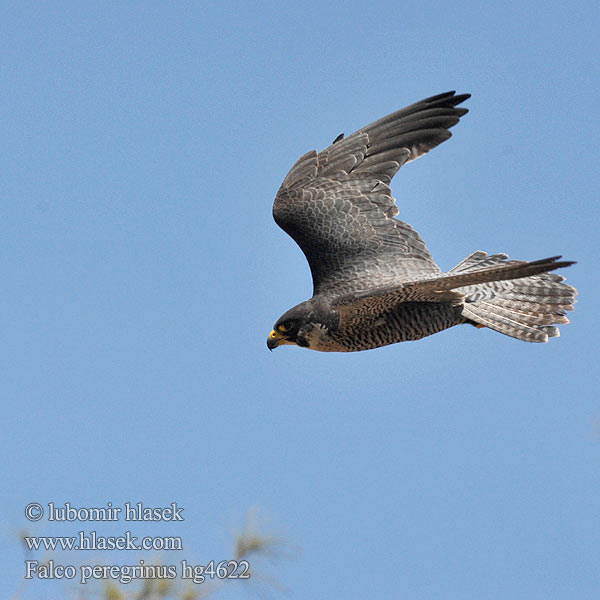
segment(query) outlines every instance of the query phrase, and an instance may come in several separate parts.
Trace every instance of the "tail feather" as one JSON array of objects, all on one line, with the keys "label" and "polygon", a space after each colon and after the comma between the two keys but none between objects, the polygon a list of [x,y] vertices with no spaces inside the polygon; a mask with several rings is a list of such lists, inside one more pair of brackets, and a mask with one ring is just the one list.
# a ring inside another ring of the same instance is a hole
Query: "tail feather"
[{"label": "tail feather", "polygon": [[499,297],[515,303],[531,303],[554,304],[565,307],[562,309],[572,309],[573,299],[577,291],[571,286],[560,283],[564,278],[557,280],[548,280],[547,274],[543,274],[518,280],[511,280],[495,282],[489,282],[484,285],[479,284],[458,288],[458,291],[467,297],[473,302],[494,299]]},{"label": "tail feather", "polygon": [[452,269],[450,272],[456,274],[470,271],[474,268],[480,269],[481,268],[489,267],[501,264],[508,258],[508,255],[503,253],[493,255],[489,255],[485,252],[481,251],[476,251],[467,257]]},{"label": "tail feather", "polygon": [[535,302],[524,302],[507,299],[500,297],[493,299],[493,303],[496,307],[503,308],[521,314],[532,314],[537,315],[544,314],[553,315],[560,319],[555,322],[558,324],[566,324],[570,322],[565,316],[564,311],[573,309],[573,305],[552,305],[550,310],[547,302],[546,304]]},{"label": "tail feather", "polygon": [[545,342],[549,339],[547,333],[539,329],[502,315],[488,307],[481,307],[475,304],[465,306],[462,314],[477,323],[499,332],[524,341],[535,342]]},{"label": "tail feather", "polygon": [[503,306],[497,303],[483,302],[477,305],[485,310],[486,309],[498,315],[512,319],[528,325],[547,325],[549,320],[552,320],[554,324],[569,324],[568,318],[563,314],[549,312],[547,308],[543,307],[542,305],[538,305],[537,309],[524,310],[505,305]]},{"label": "tail feather", "polygon": [[[471,279],[471,283],[454,289],[465,296],[463,315],[473,323],[482,325],[504,334],[521,340],[533,342],[547,342],[549,337],[556,337],[560,335],[557,325],[570,323],[564,311],[572,310],[577,292],[576,288],[563,283],[565,277],[543,271],[571,265],[570,261],[558,262],[559,256],[532,262],[508,261],[505,254],[488,255],[484,252],[478,251],[469,256],[448,273],[463,281]],[[505,276],[511,274],[519,279],[506,279]],[[491,279],[494,275],[502,279],[495,281]]]},{"label": "tail feather", "polygon": [[[570,306],[569,310],[572,310],[572,306],[573,300],[572,296],[567,295],[554,297],[546,293],[552,290],[544,290],[542,287],[542,290],[532,291],[528,293],[509,293],[505,295],[505,298],[513,301],[526,303],[525,302],[550,304]],[[539,293],[541,292],[547,292],[545,293]]]}]

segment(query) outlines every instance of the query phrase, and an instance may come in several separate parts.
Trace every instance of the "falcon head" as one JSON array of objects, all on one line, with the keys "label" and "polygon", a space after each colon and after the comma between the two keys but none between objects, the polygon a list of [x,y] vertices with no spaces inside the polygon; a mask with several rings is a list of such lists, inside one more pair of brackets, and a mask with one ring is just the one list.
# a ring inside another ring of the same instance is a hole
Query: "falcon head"
[{"label": "falcon head", "polygon": [[336,312],[324,306],[324,302],[311,299],[296,306],[284,313],[277,321],[267,339],[267,347],[271,350],[281,345],[296,345],[316,350],[322,350],[328,339],[330,329],[335,323]]}]

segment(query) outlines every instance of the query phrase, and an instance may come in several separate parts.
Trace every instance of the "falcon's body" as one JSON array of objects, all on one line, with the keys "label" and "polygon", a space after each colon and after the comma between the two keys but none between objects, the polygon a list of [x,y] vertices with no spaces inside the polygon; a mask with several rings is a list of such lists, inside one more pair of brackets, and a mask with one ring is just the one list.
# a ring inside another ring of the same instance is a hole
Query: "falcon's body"
[{"label": "falcon's body", "polygon": [[319,153],[311,151],[301,157],[287,175],[276,197],[273,209],[274,219],[301,247],[310,265],[314,287],[313,297],[288,311],[278,320],[267,341],[270,349],[282,344],[294,344],[322,351],[357,351],[424,337],[461,323],[485,326],[525,341],[543,342],[559,334],[556,325],[569,322],[563,311],[572,309],[576,290],[562,283],[564,278],[547,272],[573,263],[558,262],[556,257],[533,262],[509,261],[504,254],[490,255],[476,251],[448,273],[442,273],[416,231],[409,225],[394,218],[398,211],[389,186],[391,180],[402,165],[421,156],[451,136],[449,131],[468,110],[457,106],[470,96],[449,92],[422,101],[383,118],[345,138],[341,136],[328,148]]}]

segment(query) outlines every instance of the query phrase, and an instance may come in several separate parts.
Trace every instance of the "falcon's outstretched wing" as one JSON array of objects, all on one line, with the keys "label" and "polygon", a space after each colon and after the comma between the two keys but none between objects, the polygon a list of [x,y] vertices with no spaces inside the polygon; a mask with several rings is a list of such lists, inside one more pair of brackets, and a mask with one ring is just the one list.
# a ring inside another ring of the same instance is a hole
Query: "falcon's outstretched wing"
[{"label": "falcon's outstretched wing", "polygon": [[393,217],[399,213],[389,186],[391,180],[402,165],[421,156],[450,137],[449,130],[468,110],[455,107],[468,98],[469,94],[456,95],[453,91],[423,100],[381,119],[345,138],[339,138],[328,148],[319,153],[312,151],[302,156],[291,169],[277,194],[273,208],[274,219],[298,244],[306,256],[313,276],[314,292],[337,296],[353,292],[363,292],[441,273],[420,236],[410,225]]}]

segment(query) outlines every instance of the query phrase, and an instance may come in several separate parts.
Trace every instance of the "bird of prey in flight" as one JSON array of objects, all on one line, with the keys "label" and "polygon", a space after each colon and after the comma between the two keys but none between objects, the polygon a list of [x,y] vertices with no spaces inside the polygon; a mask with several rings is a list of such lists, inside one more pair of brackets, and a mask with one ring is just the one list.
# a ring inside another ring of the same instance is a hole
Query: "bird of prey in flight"
[{"label": "bird of prey in flight", "polygon": [[560,333],[557,325],[569,323],[564,311],[572,310],[577,289],[563,283],[564,278],[549,271],[574,264],[557,256],[534,261],[509,260],[506,254],[473,253],[448,272],[441,272],[418,233],[408,224],[395,218],[399,211],[390,190],[391,179],[403,165],[421,156],[451,137],[450,130],[468,111],[460,105],[471,96],[452,91],[428,98],[391,114],[346,137],[339,135],[331,146],[320,152],[313,150],[301,156],[286,176],[275,198],[273,212],[275,222],[297,242],[309,263],[313,280],[313,296],[284,313],[276,322],[267,340],[269,350],[286,343],[321,351],[359,351],[425,337],[456,325],[467,324],[489,328],[517,339],[532,342],[546,342]]}]

